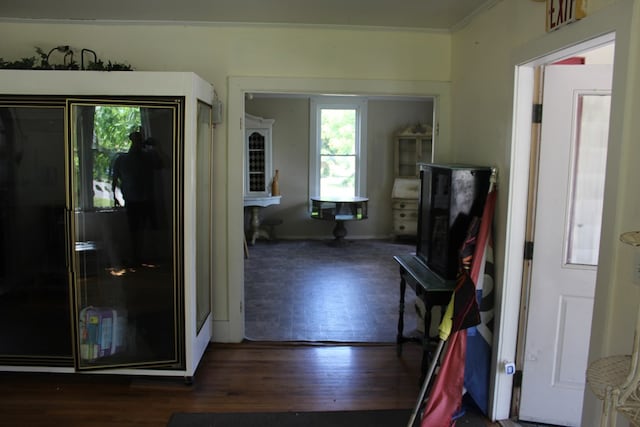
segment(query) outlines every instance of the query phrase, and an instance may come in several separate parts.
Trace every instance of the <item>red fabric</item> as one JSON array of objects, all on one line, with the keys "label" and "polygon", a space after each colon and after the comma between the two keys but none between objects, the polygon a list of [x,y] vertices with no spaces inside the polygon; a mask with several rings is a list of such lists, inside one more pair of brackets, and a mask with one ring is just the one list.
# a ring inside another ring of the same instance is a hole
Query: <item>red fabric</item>
[{"label": "red fabric", "polygon": [[[465,244],[469,250],[471,245],[476,244],[470,260],[471,264],[470,275],[462,271],[458,280],[454,293],[456,298],[461,297],[465,301],[453,301],[464,306],[457,314],[460,318],[454,317],[452,332],[447,341],[447,345],[441,366],[429,395],[423,414],[420,427],[449,427],[456,424],[452,420],[453,415],[461,409],[463,391],[467,333],[465,328],[478,324],[479,320],[471,325],[464,322],[465,318],[474,312],[473,307],[468,304],[475,305],[475,311],[479,312],[475,297],[475,287],[479,274],[485,248],[489,240],[489,236],[495,205],[497,192],[493,188],[487,196],[479,229],[470,233]],[[469,301],[467,298],[468,285],[472,288],[473,295]],[[464,247],[460,254],[465,254]]]},{"label": "red fabric", "polygon": [[427,402],[421,422],[421,427],[449,427],[455,423],[452,424],[452,415],[460,409],[461,405],[464,375],[464,371],[467,335],[466,330],[460,330],[451,334],[447,343],[447,348],[445,356],[430,393],[430,397]]},{"label": "red fabric", "polygon": [[474,253],[472,261],[471,272],[470,274],[474,284],[478,283],[479,274],[482,264],[483,255],[489,240],[489,234],[491,229],[497,195],[497,191],[494,189],[489,192],[485,204],[479,229]]}]

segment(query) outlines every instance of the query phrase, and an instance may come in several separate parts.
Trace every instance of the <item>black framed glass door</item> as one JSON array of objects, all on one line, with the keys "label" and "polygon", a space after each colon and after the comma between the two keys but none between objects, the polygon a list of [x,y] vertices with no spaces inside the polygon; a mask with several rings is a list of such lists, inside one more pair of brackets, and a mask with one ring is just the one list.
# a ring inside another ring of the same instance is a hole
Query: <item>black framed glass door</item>
[{"label": "black framed glass door", "polygon": [[65,107],[64,102],[49,98],[22,98],[1,97],[0,102],[0,364],[27,364],[57,366],[73,366],[73,350],[70,330],[71,326],[70,292],[65,224]]},{"label": "black framed glass door", "polygon": [[182,294],[181,238],[182,234],[182,184],[181,179],[183,99],[140,98],[136,99],[68,100],[71,151],[72,227],[76,341],[78,369],[86,369],[140,366],[180,368],[184,365]]}]

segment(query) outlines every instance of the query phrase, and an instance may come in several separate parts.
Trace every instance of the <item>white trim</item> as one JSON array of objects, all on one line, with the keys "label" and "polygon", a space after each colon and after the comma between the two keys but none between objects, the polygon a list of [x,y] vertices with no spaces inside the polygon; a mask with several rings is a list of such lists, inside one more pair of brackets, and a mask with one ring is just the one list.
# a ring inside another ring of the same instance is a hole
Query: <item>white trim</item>
[{"label": "white trim", "polygon": [[[219,279],[224,279],[215,290],[214,298],[220,298],[227,301],[228,313],[214,321],[214,340],[218,342],[241,342],[244,337],[244,264],[242,239],[238,238],[243,232],[243,144],[239,143],[243,137],[240,123],[244,113],[244,101],[246,93],[319,94],[353,95],[366,96],[430,97],[434,99],[435,118],[434,129],[440,128],[439,134],[434,132],[434,142],[436,148],[436,159],[450,157],[451,102],[450,83],[443,81],[425,81],[367,80],[315,78],[255,77],[229,77],[228,83],[227,157],[223,160],[226,171],[227,209],[223,224],[226,235],[226,241],[216,241],[217,251],[226,259],[220,259]],[[437,136],[439,143],[435,142]]]},{"label": "white trim", "polygon": [[[454,28],[458,28],[461,24],[455,24],[452,29],[444,28],[401,26],[367,25],[298,23],[268,22],[226,21],[176,20],[167,20],[157,19],[153,20],[137,19],[84,19],[48,18],[24,18],[0,17],[0,23],[72,25],[130,26],[154,26],[225,27],[291,29],[305,29],[379,32],[380,31],[429,33],[442,34],[450,34]],[[466,23],[467,18],[463,18],[462,22]]]}]

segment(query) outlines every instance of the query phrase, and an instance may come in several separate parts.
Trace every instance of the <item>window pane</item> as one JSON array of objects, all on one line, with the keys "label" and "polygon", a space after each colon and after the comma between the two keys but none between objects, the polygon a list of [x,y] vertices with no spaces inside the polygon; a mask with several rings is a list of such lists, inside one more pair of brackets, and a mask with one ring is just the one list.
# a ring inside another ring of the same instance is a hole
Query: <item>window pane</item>
[{"label": "window pane", "polygon": [[355,197],[355,192],[356,161],[355,156],[323,156],[321,158],[321,186],[320,184],[321,197]]},{"label": "window pane", "polygon": [[356,155],[356,113],[355,109],[322,109],[321,114],[321,154],[326,155],[333,155],[337,154],[344,155]]},{"label": "window pane", "polygon": [[321,156],[320,175],[320,191],[322,197],[355,197],[356,179],[356,109],[321,109],[321,141],[320,152]]},{"label": "window pane", "polygon": [[598,259],[604,189],[609,123],[610,95],[579,95],[576,125],[575,158],[572,174],[573,191],[570,209],[569,228],[569,239],[567,249],[567,264],[597,265]]}]

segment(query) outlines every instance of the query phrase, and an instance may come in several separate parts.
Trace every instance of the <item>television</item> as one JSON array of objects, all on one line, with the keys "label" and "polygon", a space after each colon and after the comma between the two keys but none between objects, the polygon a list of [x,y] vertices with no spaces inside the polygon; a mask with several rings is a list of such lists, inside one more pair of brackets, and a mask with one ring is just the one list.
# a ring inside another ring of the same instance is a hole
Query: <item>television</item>
[{"label": "television", "polygon": [[416,256],[429,270],[444,280],[452,280],[456,278],[459,268],[459,252],[465,239],[473,217],[481,217],[488,192],[492,171],[491,167],[456,164],[422,164],[420,174],[420,188],[417,243],[416,248]]}]

